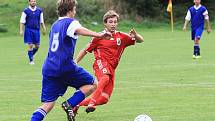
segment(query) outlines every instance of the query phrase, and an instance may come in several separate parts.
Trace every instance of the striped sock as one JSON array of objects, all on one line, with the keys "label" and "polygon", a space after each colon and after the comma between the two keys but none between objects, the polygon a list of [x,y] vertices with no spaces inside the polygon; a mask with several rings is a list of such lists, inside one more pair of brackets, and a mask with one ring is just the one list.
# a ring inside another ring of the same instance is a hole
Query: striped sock
[{"label": "striped sock", "polygon": [[31,121],[42,121],[46,115],[47,113],[41,108],[36,109],[38,110],[34,110],[36,111],[32,114]]},{"label": "striped sock", "polygon": [[197,56],[199,52],[199,45],[195,44],[194,47],[194,54],[192,54]]}]

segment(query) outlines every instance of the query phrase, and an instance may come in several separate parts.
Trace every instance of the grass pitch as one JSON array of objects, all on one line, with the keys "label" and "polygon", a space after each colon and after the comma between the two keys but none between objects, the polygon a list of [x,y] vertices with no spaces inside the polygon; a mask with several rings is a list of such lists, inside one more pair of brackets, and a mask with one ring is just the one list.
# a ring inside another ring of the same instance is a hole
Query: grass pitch
[{"label": "grass pitch", "polygon": [[[215,121],[215,115],[215,60],[214,56],[215,48],[214,33],[207,35],[204,33],[201,43],[201,51],[202,59],[196,60],[192,60],[193,43],[190,39],[190,33],[186,32],[176,31],[172,33],[166,30],[156,30],[152,29],[148,30],[137,29],[145,37],[145,43],[129,47],[125,50],[120,63],[116,72],[115,87],[113,94],[110,101],[107,105],[97,107],[97,109],[94,113],[88,114],[84,113],[84,108],[80,108],[76,121],[133,121],[136,116],[140,114],[146,114],[150,116],[153,121]],[[35,60],[36,65],[32,66],[29,65],[26,53],[27,48],[24,46],[22,37],[16,36],[9,36],[5,37],[1,37],[0,52],[0,121],[26,121],[30,119],[32,113],[40,104],[41,80],[41,71],[42,65],[48,50],[48,36],[42,36],[41,48],[36,55]],[[64,98],[59,98],[53,111],[46,117],[45,121],[66,121],[66,116],[60,106],[61,102],[64,101]],[[92,67],[93,57],[92,54],[86,56],[80,65],[82,66],[92,73]],[[90,39],[86,37],[80,37],[77,44],[76,53],[82,48],[83,48]],[[71,87],[64,97],[68,98],[74,91]]]}]

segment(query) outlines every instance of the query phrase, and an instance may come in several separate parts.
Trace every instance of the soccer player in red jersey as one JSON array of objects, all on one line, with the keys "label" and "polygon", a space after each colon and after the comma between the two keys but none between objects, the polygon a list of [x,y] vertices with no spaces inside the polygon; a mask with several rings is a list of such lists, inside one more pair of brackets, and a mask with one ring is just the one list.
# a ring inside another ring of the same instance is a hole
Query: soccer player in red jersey
[{"label": "soccer player in red jersey", "polygon": [[97,78],[99,82],[98,87],[95,92],[91,95],[91,98],[87,98],[78,105],[81,106],[87,106],[86,111],[87,113],[92,112],[95,110],[97,105],[101,105],[107,103],[112,93],[114,85],[115,69],[116,69],[119,62],[122,54],[125,48],[136,43],[141,43],[144,41],[142,36],[140,35],[133,29],[127,34],[122,32],[116,31],[119,20],[119,16],[115,11],[111,10],[110,10],[103,16],[103,20],[105,28],[104,32],[107,31],[111,33],[112,33],[112,38],[106,39],[97,38],[93,38],[91,42],[87,45],[87,47],[80,51],[76,59],[76,62],[79,63],[88,52],[90,53],[94,52],[95,61],[94,62],[93,67],[95,75]]}]

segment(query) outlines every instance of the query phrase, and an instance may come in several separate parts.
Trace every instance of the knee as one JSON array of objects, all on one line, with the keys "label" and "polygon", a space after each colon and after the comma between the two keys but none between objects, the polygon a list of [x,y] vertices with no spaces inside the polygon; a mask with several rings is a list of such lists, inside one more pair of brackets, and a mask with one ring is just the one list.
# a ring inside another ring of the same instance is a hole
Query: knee
[{"label": "knee", "polygon": [[101,80],[107,82],[110,80],[110,75],[106,75],[102,76]]},{"label": "knee", "polygon": [[98,82],[97,83],[96,79],[92,85],[85,85],[79,88],[79,90],[80,90],[86,95],[84,96],[88,96],[94,92],[97,88]]},{"label": "knee", "polygon": [[32,50],[33,48],[33,44],[29,44],[28,46],[29,50]]},{"label": "knee", "polygon": [[104,76],[100,78],[98,85],[99,88],[103,88],[109,83],[110,77],[109,75],[104,75]]},{"label": "knee", "polygon": [[200,39],[196,38],[194,42],[195,44],[199,44],[200,43]]},{"label": "knee", "polygon": [[40,45],[35,45],[35,48],[39,49]]}]

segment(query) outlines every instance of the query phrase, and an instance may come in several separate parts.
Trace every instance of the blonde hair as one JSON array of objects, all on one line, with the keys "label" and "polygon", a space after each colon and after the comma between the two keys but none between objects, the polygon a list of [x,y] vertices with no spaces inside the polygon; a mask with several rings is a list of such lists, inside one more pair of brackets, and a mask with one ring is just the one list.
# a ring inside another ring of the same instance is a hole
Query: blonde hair
[{"label": "blonde hair", "polygon": [[114,10],[110,10],[106,12],[103,17],[103,22],[106,23],[107,23],[107,19],[110,18],[117,17],[117,21],[119,21],[119,14],[117,14]]}]

